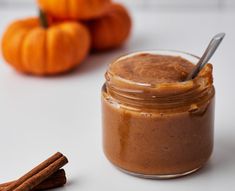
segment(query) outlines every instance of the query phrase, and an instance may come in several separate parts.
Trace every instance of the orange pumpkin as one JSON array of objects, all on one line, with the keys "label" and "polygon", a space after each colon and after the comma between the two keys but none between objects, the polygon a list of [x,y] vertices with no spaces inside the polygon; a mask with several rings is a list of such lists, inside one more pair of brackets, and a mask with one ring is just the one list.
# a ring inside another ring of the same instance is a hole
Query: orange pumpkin
[{"label": "orange pumpkin", "polygon": [[41,9],[53,16],[57,18],[64,19],[76,19],[85,20],[98,17],[104,14],[107,10],[110,5],[110,0],[38,0],[38,3]]},{"label": "orange pumpkin", "polygon": [[130,16],[124,6],[123,6],[119,4],[112,4],[108,13],[104,16],[100,18],[90,21],[89,21],[87,25],[90,31],[92,40],[92,48],[99,51],[118,47],[124,43],[127,39],[130,33],[132,24]]},{"label": "orange pumpkin", "polygon": [[31,18],[23,20],[19,20],[11,24],[6,31],[2,40],[2,50],[5,60],[11,65],[19,71],[37,75],[52,75],[66,72],[72,69],[81,63],[85,58],[89,52],[90,44],[90,37],[89,32],[85,26],[76,22],[67,22],[46,28],[41,26],[39,19],[35,18]]}]

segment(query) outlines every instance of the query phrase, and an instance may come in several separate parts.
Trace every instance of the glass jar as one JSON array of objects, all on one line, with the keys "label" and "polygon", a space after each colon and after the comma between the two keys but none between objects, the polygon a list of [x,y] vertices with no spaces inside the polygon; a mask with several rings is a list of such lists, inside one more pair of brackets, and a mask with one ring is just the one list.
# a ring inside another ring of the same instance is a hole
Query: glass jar
[{"label": "glass jar", "polygon": [[[201,168],[208,160],[211,155],[213,147],[214,111],[214,97],[215,93],[212,76],[212,65],[207,64],[195,79],[185,82],[163,83],[154,84],[140,83],[118,76],[113,73],[111,66],[123,60],[144,53],[142,52],[123,57],[111,64],[106,74],[106,82],[102,89],[102,110],[103,132],[103,145],[104,153],[111,163],[121,170],[132,175],[145,178],[173,178],[189,174]],[[190,54],[176,51],[152,51],[144,54],[179,56],[189,61],[194,64],[198,62],[199,58]]]}]

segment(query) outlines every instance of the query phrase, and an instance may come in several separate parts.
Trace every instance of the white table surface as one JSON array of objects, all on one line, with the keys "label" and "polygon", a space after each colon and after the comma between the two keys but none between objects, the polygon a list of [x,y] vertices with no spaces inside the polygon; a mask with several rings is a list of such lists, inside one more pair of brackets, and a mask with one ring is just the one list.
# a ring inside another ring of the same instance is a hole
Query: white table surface
[{"label": "white table surface", "polygon": [[[235,28],[234,24],[235,14],[231,11],[197,11],[171,11],[147,12],[133,11],[134,27],[132,39],[121,49],[91,56],[73,73],[65,76],[50,78],[44,78],[25,76],[14,71],[0,59],[0,147],[1,156],[0,163],[0,181],[4,182],[18,177],[55,152],[60,151],[67,155],[70,161],[66,168],[69,181],[66,187],[57,190],[82,191],[103,190],[122,191],[126,190],[133,191],[154,191],[159,190],[163,191],[172,190],[178,191],[185,190],[204,190],[211,191],[228,189],[233,190],[235,186],[235,119],[234,104],[235,93],[234,89],[235,55]],[[126,175],[113,168],[103,155],[102,148],[100,98],[100,90],[104,80],[103,75],[109,63],[120,55],[139,50],[168,49],[178,49],[200,55],[210,39],[214,34],[221,31],[227,32],[227,36],[217,53],[213,58],[215,83],[217,94],[215,133],[215,146],[213,155],[206,167],[193,175],[178,179],[164,181],[158,180],[145,180]],[[32,9],[0,9],[0,35],[9,22],[16,18],[32,15],[37,12]]]}]

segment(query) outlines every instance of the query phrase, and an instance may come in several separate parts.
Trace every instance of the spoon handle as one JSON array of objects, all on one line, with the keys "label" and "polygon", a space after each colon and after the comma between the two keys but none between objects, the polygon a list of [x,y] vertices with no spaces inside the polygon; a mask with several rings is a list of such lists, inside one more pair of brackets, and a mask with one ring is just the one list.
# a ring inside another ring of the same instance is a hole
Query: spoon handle
[{"label": "spoon handle", "polygon": [[193,70],[188,76],[186,80],[190,80],[196,77],[197,75],[201,70],[208,62],[215,52],[225,36],[225,33],[220,33],[216,35],[215,35],[212,39],[203,55]]}]

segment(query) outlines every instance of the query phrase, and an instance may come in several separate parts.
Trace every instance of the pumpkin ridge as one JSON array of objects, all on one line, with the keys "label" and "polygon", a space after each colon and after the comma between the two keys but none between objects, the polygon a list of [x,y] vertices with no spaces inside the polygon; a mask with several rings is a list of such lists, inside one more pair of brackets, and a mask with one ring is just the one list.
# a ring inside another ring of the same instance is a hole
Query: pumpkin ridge
[{"label": "pumpkin ridge", "polygon": [[[24,65],[23,58],[23,46],[24,42],[27,37],[27,36],[35,26],[34,27],[34,23],[32,23],[33,20],[33,22],[37,19],[33,18],[28,18],[30,19],[24,20],[27,22],[20,21],[22,22],[21,24],[21,28],[17,30],[23,30],[21,31],[25,30],[25,34],[21,37],[21,40],[19,44],[18,61],[19,59],[19,69],[22,70],[27,73],[29,72],[27,67],[24,67],[25,63]],[[26,28],[22,28],[23,24],[25,27]],[[18,31],[17,33],[19,33]]]},{"label": "pumpkin ridge", "polygon": [[[80,59],[80,63],[81,62],[81,58],[82,58],[83,61],[86,57],[87,55],[87,51],[88,53],[91,47],[91,37],[88,29],[84,25],[80,24],[80,28],[82,28],[82,32],[84,36],[84,38],[79,40],[82,41],[83,47],[85,47],[85,48],[82,53],[83,53],[81,57]],[[86,46],[83,45],[85,44]]]},{"label": "pumpkin ridge", "polygon": [[117,39],[115,34],[116,32],[116,30],[112,31],[114,32],[109,32],[109,30],[110,28],[115,29],[116,28],[114,23],[113,22],[111,17],[109,16],[107,16],[106,21],[105,23],[104,21],[104,25],[107,25],[106,28],[108,32],[105,34],[107,35],[109,40],[108,41],[109,43],[110,39],[115,39],[114,41],[116,42],[116,38]]},{"label": "pumpkin ridge", "polygon": [[47,46],[48,42],[48,30],[45,30],[45,35],[44,39],[45,37],[44,49],[43,47],[44,52],[45,53],[43,53],[45,58],[45,62],[43,66],[43,73],[46,74],[47,72],[48,57],[48,51],[47,47],[49,46]]},{"label": "pumpkin ridge", "polygon": [[[24,65],[22,55],[22,49],[25,37],[26,37],[30,30],[30,29],[28,26],[27,28],[23,28],[23,29],[21,28],[17,30],[19,30],[24,34],[21,34],[21,37],[18,43],[17,53],[16,57],[18,61],[16,62],[18,63],[14,63],[17,65],[13,65],[19,70],[22,70],[23,68],[23,72],[28,72],[26,71],[28,70],[24,69]],[[12,35],[18,35],[21,33],[18,31],[16,32],[14,32],[16,33]]]},{"label": "pumpkin ridge", "polygon": [[[77,38],[76,40],[72,40],[77,37],[77,36],[72,33],[68,28],[67,30],[67,25],[65,24],[63,25],[62,26],[61,24],[60,29],[69,36],[69,39],[71,43],[70,44],[71,47],[77,47],[77,43],[80,43],[75,41],[77,41]],[[74,65],[78,64],[76,63],[77,61],[78,60],[76,54],[77,56],[75,48],[71,48],[73,49],[72,57],[74,62],[73,65]]]},{"label": "pumpkin ridge", "polygon": [[[21,61],[19,61],[20,55],[21,55],[20,52],[21,48],[19,45],[13,49],[11,47],[13,42],[9,41],[9,39],[12,40],[14,39],[16,35],[20,35],[23,32],[30,29],[29,28],[27,24],[27,28],[22,29],[22,27],[23,23],[22,20],[18,21],[13,22],[4,34],[2,44],[3,48],[4,56],[7,62],[8,62],[12,65],[16,67],[17,70],[19,70],[22,68]],[[11,56],[13,55],[8,51],[15,51],[16,55],[17,58],[12,59]],[[20,43],[22,43],[23,38],[18,38],[20,39]],[[7,49],[7,53],[6,51],[5,49]],[[28,22],[29,18],[27,21]],[[10,46],[10,50],[9,48]],[[20,31],[22,32],[19,32]]]},{"label": "pumpkin ridge", "polygon": [[[69,12],[68,7],[68,3],[69,1],[68,0],[64,0],[64,2],[60,4],[65,6],[63,6],[63,11],[61,12],[64,12],[67,16]],[[65,19],[67,19],[66,17]]]},{"label": "pumpkin ridge", "polygon": [[114,30],[113,30],[113,33],[109,33],[112,34],[112,38],[116,40],[113,41],[117,43],[113,45],[114,47],[118,46],[120,40],[119,39],[119,35],[123,33],[119,32],[119,30],[124,30],[121,28],[118,30],[115,30],[116,29],[117,29],[117,27],[115,23],[114,24],[113,19],[116,19],[116,23],[118,23],[120,17],[118,17],[120,16],[114,13],[116,12],[112,12],[110,16],[108,17],[107,18],[107,25],[109,21],[110,24],[108,25],[111,25]]},{"label": "pumpkin ridge", "polygon": [[46,70],[49,75],[51,72],[51,68],[50,70],[51,66],[49,66],[53,63],[52,58],[52,52],[53,48],[51,48],[52,44],[54,43],[53,40],[53,36],[56,35],[52,33],[54,33],[54,28],[57,26],[55,26],[51,27],[49,30],[48,28],[47,39],[47,45],[46,43],[47,47],[46,46],[47,54],[47,61]]},{"label": "pumpkin ridge", "polygon": [[72,8],[72,1],[67,1],[66,5],[67,7],[67,11],[68,9],[67,13],[68,17],[72,18],[73,16],[71,6]]},{"label": "pumpkin ridge", "polygon": [[[58,25],[51,28],[49,38],[51,40],[47,41],[51,44],[49,44],[50,47],[48,52],[49,56],[48,68],[47,68],[49,73],[52,73],[53,71],[57,73],[61,73],[63,71],[67,71],[68,69],[73,63],[71,65],[71,62],[68,62],[68,58],[69,58],[68,54],[70,54],[70,51],[68,51],[67,35],[66,34],[61,28],[60,25]],[[59,56],[62,58],[58,59],[58,54],[62,54]],[[66,48],[67,48],[66,51],[62,51]],[[57,42],[60,41],[60,43]]]},{"label": "pumpkin ridge", "polygon": [[25,65],[23,57],[24,56],[23,52],[23,48],[25,40],[30,33],[31,32],[33,32],[29,30],[31,29],[27,29],[26,33],[24,35],[21,39],[21,41],[19,47],[19,51],[20,49],[19,54],[19,58],[20,66],[21,70],[23,68],[26,70],[24,71],[28,73],[29,71],[28,72],[28,67],[26,66]]},{"label": "pumpkin ridge", "polygon": [[[127,35],[125,29],[129,27],[125,25],[127,25],[127,23],[126,22],[122,22],[123,18],[119,15],[121,13],[117,12],[116,11],[116,15],[114,12],[113,17],[115,18],[116,16],[116,22],[119,23],[120,26],[123,26],[119,28],[121,29],[120,30],[123,32],[120,32],[120,35],[115,35],[116,37],[116,42],[117,42],[116,46],[120,46],[122,43],[122,39],[126,40],[128,37],[128,33]],[[126,15],[123,15],[124,18]],[[127,20],[126,18],[125,20]]]},{"label": "pumpkin ridge", "polygon": [[[4,32],[2,42],[1,40],[2,51],[2,55],[6,58],[4,59],[8,62],[11,62],[11,58],[10,60],[8,50],[9,45],[8,42],[10,41],[7,39],[11,38],[11,35],[15,32],[13,32],[15,29],[16,27],[16,29],[19,28],[19,22],[15,22],[11,24],[8,29]],[[17,25],[18,23],[18,27]]]},{"label": "pumpkin ridge", "polygon": [[[116,46],[120,46],[122,43],[122,41],[126,41],[130,34],[130,30],[129,33],[126,29],[130,27],[131,27],[131,23],[130,16],[128,14],[127,9],[126,11],[125,7],[121,7],[119,4],[115,4],[115,8],[113,14],[114,19],[116,16],[116,22],[120,24],[118,25],[123,27],[120,27],[120,30],[123,31],[119,33],[122,35],[116,35],[117,37],[117,41],[115,42],[118,42]],[[125,22],[122,21],[125,20]]]},{"label": "pumpkin ridge", "polygon": [[[73,55],[74,53],[73,59],[74,57],[74,65],[78,65],[78,63],[82,62],[85,58],[87,55],[88,50],[89,52],[90,46],[90,37],[88,29],[83,25],[79,23],[74,23],[74,25],[70,27],[69,28],[67,23],[66,23],[62,25],[61,24],[61,29],[63,30],[69,35],[71,39],[76,39],[71,41],[71,46],[72,44],[75,48],[74,49]],[[81,36],[83,36],[83,38],[77,38]]]},{"label": "pumpkin ridge", "polygon": [[69,56],[72,61],[73,62],[67,62],[64,66],[64,67],[66,71],[68,67],[69,69],[71,65],[73,68],[75,64],[76,66],[76,58],[74,49],[76,49],[72,47],[74,47],[74,40],[72,38],[71,34],[69,33],[65,30],[63,30],[63,27],[62,29],[60,25],[60,30],[61,30],[64,36],[68,36],[64,39],[68,42],[69,48],[71,51],[72,49],[72,54],[70,50],[70,53],[71,55]]},{"label": "pumpkin ridge", "polygon": [[66,1],[65,6],[65,11],[68,16],[70,12],[70,10],[69,1]]},{"label": "pumpkin ridge", "polygon": [[45,63],[44,49],[43,48],[45,44],[45,36],[46,30],[40,27],[38,27],[33,29],[27,34],[27,35],[24,40],[22,51],[24,67],[28,69],[29,71],[34,73],[40,75],[43,73],[43,70]]}]

